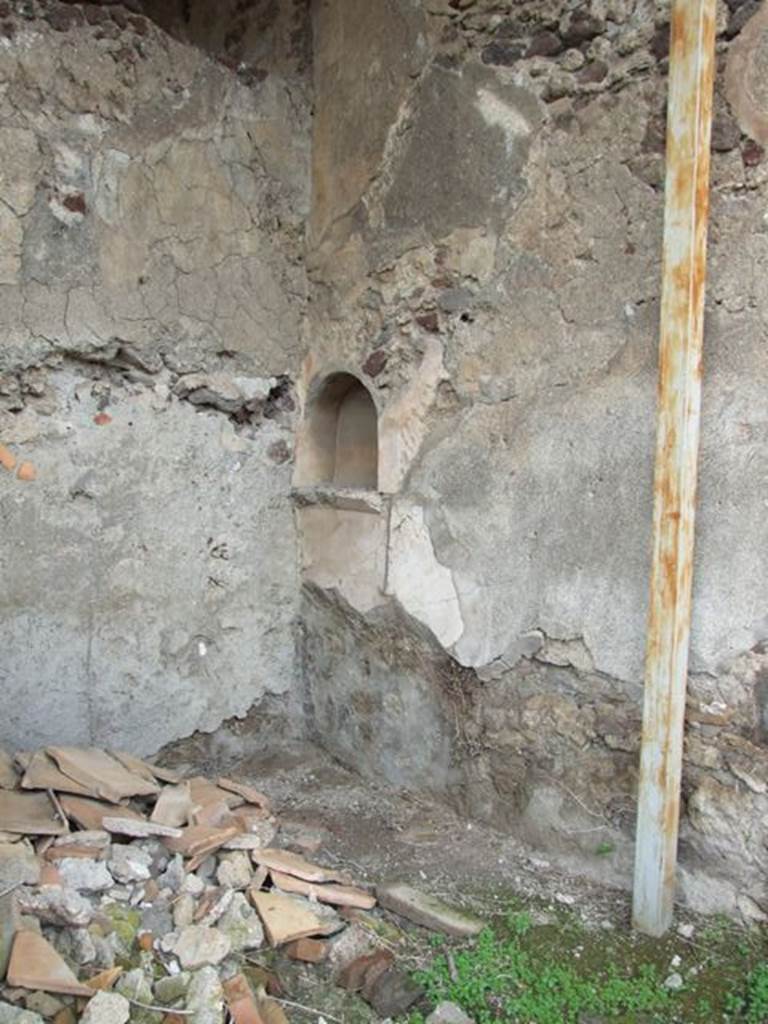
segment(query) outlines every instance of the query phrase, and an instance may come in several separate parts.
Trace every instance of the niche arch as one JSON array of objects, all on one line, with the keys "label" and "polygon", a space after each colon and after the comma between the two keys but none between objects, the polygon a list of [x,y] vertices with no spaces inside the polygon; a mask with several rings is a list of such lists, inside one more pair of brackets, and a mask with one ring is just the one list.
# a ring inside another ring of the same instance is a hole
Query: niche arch
[{"label": "niche arch", "polygon": [[350,488],[376,491],[379,485],[379,433],[378,412],[370,392],[360,379],[348,372],[338,371],[327,375],[312,386],[308,397],[300,457],[297,467],[298,482],[302,485],[323,485],[339,489]]}]

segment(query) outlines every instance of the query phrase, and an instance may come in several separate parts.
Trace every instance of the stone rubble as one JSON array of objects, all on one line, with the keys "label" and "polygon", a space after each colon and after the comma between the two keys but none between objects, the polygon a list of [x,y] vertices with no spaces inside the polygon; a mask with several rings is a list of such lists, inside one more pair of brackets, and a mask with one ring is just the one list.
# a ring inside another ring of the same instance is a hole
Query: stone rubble
[{"label": "stone rubble", "polygon": [[473,1024],[472,1019],[458,1006],[454,1003],[445,1001],[437,1005],[434,1010],[426,1019],[426,1024]]},{"label": "stone rubble", "polygon": [[126,1024],[130,1015],[130,1004],[126,998],[114,992],[100,991],[90,1000],[81,1017],[83,1024]]},{"label": "stone rubble", "polygon": [[180,779],[176,774],[123,754],[57,748],[3,759],[6,800],[0,809],[0,832],[12,838],[0,848],[0,1012],[0,1024],[72,1024],[79,1019],[89,1024],[157,1024],[177,1018],[197,1024],[289,1024],[279,999],[291,1000],[275,971],[258,965],[253,953],[271,947],[283,958],[317,974],[319,983],[355,992],[383,1019],[404,1014],[425,995],[397,963],[387,941],[395,929],[380,916],[382,906],[413,923],[450,934],[474,935],[483,923],[403,885],[359,886],[343,870],[305,859],[322,847],[323,832],[310,837],[290,826],[283,833],[265,794],[237,780]]}]

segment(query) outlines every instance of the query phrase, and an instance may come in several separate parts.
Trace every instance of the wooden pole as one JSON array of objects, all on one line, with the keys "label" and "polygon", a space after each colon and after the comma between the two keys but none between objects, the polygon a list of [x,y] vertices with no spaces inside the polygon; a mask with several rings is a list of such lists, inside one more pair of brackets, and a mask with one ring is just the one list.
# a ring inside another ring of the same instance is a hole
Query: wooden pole
[{"label": "wooden pole", "polygon": [[654,495],[653,555],[646,660],[643,727],[640,767],[633,908],[633,925],[653,937],[663,934],[671,923],[675,888],[683,735],[690,627],[695,504],[700,415],[704,305],[716,0],[674,0],[671,25],[657,438]]}]

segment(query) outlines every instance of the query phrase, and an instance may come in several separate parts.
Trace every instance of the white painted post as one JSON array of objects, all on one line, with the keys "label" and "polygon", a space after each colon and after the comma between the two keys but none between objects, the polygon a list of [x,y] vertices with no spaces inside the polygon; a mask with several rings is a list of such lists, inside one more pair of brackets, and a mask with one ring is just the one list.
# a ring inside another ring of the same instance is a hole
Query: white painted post
[{"label": "white painted post", "polygon": [[657,440],[654,491],[654,541],[646,661],[643,727],[639,783],[633,911],[633,926],[654,937],[663,934],[671,924],[675,887],[683,737],[690,628],[695,501],[699,436],[704,302],[716,0],[674,0],[671,23],[664,239]]}]

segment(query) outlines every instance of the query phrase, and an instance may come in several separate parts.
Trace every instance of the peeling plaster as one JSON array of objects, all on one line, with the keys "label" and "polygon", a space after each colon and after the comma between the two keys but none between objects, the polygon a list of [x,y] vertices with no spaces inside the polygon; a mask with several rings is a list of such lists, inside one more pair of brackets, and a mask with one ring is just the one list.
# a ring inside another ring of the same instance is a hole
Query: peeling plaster
[{"label": "peeling plaster", "polygon": [[423,507],[399,499],[393,504],[389,537],[389,552],[387,582],[387,592],[397,599],[406,611],[429,628],[442,645],[448,650],[460,639],[464,628],[457,595],[451,572],[438,562],[425,521]]}]

